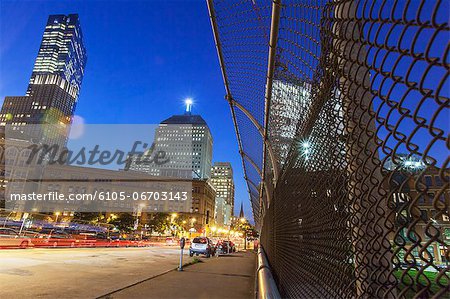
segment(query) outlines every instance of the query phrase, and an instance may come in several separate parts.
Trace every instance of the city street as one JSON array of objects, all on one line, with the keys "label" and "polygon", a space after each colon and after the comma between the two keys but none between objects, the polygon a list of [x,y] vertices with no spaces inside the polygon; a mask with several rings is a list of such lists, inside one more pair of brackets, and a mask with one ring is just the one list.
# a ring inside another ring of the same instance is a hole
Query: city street
[{"label": "city street", "polygon": [[[146,248],[103,248],[49,249],[0,250],[0,298],[95,298],[129,285],[168,271],[178,266],[180,249],[176,247],[148,247]],[[185,251],[184,262],[188,262],[192,260]]]}]

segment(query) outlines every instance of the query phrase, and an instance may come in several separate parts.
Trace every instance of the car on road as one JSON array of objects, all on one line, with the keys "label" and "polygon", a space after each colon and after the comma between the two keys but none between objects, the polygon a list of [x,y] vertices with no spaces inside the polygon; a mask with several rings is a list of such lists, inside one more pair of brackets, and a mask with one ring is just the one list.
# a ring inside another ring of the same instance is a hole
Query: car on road
[{"label": "car on road", "polygon": [[79,247],[95,247],[96,245],[96,233],[94,232],[86,232],[82,231],[84,232],[80,232],[72,234],[78,245],[76,246]]},{"label": "car on road", "polygon": [[63,231],[53,229],[48,231],[41,231],[33,236],[33,242],[36,247],[74,247],[78,246],[78,241],[70,234]]},{"label": "car on road", "polygon": [[4,248],[2,247],[8,248],[12,247],[17,248],[23,248],[33,247],[33,244],[30,237],[24,236],[19,235],[19,233],[13,229],[7,228],[0,228],[0,248]]},{"label": "car on road", "polygon": [[179,240],[177,239],[179,238],[171,237],[167,237],[165,243],[166,241],[166,245],[177,245]]},{"label": "car on road", "polygon": [[215,247],[211,240],[209,238],[205,237],[197,237],[192,240],[189,250],[189,255],[192,257],[194,254],[198,256],[198,255],[203,254],[208,258],[215,254]]}]

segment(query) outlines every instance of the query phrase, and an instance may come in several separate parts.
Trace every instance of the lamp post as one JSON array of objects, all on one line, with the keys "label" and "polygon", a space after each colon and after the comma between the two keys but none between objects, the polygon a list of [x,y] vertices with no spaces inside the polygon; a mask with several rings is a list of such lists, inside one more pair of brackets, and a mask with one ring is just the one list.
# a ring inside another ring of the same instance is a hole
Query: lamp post
[{"label": "lamp post", "polygon": [[182,222],[182,228],[181,226],[183,236],[186,236],[187,227],[186,226],[187,222],[188,221],[184,220]]},{"label": "lamp post", "polygon": [[21,235],[23,228],[27,219],[29,215],[29,213],[24,213],[22,217],[22,223],[19,231],[19,235]]},{"label": "lamp post", "polygon": [[54,215],[56,216],[55,221],[55,225],[57,223],[59,215],[60,215],[60,212],[55,212]]},{"label": "lamp post", "polygon": [[216,226],[212,226],[211,229],[211,236],[212,238],[215,234],[217,230],[217,227]]},{"label": "lamp post", "polygon": [[139,220],[142,214],[142,210],[144,209],[146,205],[145,203],[141,203],[140,205],[139,203],[136,213],[136,220],[134,225],[134,229],[137,230],[139,224]]},{"label": "lamp post", "polygon": [[177,234],[177,227],[175,221],[175,220],[178,216],[178,214],[176,213],[172,213],[171,216],[170,220],[171,224],[171,228],[173,231],[173,235],[176,236]]},{"label": "lamp post", "polygon": [[244,250],[248,249],[247,248],[247,228],[246,221],[245,217],[242,217],[241,219],[240,217],[240,221],[244,230]]},{"label": "lamp post", "polygon": [[10,216],[11,215],[13,214],[11,213],[15,213],[15,211],[11,211],[8,215],[8,217],[7,215],[3,223],[3,227],[7,226],[6,225],[6,223],[8,219]]},{"label": "lamp post", "polygon": [[194,227],[194,223],[196,222],[196,218],[192,217],[190,220],[191,228],[189,230],[189,238],[191,238],[191,236],[192,232],[196,232],[195,228]]}]

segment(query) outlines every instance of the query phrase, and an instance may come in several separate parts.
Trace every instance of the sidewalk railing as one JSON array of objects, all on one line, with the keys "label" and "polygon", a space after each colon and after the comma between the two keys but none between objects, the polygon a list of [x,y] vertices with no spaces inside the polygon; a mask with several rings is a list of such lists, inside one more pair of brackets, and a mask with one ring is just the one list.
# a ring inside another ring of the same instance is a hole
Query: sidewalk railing
[{"label": "sidewalk railing", "polygon": [[257,257],[258,261],[256,277],[257,277],[257,281],[256,298],[261,299],[276,299],[281,298],[277,286],[273,277],[271,271],[267,258],[264,251],[261,245],[258,250],[258,254]]}]

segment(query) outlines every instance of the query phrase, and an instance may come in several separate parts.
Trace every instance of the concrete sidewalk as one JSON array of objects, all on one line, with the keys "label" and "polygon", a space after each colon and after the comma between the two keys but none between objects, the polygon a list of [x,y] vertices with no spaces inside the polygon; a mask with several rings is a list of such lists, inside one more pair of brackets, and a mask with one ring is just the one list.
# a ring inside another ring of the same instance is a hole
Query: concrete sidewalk
[{"label": "concrete sidewalk", "polygon": [[213,257],[209,259],[201,258],[201,262],[186,267],[183,272],[172,271],[138,284],[121,290],[102,298],[166,298],[193,298],[197,299],[208,298],[254,298],[254,289],[256,262],[256,255],[252,252],[239,252],[227,256]]}]

